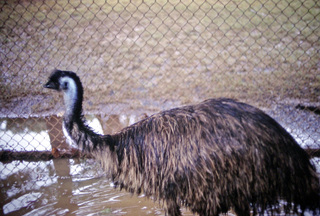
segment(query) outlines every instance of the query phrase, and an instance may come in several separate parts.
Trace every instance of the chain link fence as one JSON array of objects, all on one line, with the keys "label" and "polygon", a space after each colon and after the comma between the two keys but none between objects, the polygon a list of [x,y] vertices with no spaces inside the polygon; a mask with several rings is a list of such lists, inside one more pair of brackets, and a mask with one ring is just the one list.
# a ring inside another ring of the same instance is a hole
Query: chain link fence
[{"label": "chain link fence", "polygon": [[[320,37],[320,2],[316,0],[238,0],[234,1],[224,0],[205,1],[201,0],[173,0],[165,1],[113,0],[109,1],[95,0],[60,0],[40,1],[15,1],[0,1],[0,93],[0,127],[1,187],[6,186],[1,193],[1,207],[5,215],[19,211],[10,205],[22,206],[31,205],[38,199],[39,192],[34,192],[28,202],[15,192],[13,198],[7,193],[15,186],[7,183],[9,178],[19,178],[24,169],[31,171],[25,179],[32,179],[34,183],[39,180],[40,173],[51,173],[53,168],[51,158],[56,157],[71,157],[75,153],[65,142],[61,129],[62,100],[59,95],[42,88],[53,68],[75,71],[81,78],[85,89],[84,102],[84,109],[93,126],[102,133],[113,133],[121,128],[155,112],[185,104],[195,103],[211,97],[230,97],[260,107],[282,124],[308,152],[313,157],[319,156],[320,138]],[[28,191],[38,191],[40,187],[34,185],[25,185]]]}]

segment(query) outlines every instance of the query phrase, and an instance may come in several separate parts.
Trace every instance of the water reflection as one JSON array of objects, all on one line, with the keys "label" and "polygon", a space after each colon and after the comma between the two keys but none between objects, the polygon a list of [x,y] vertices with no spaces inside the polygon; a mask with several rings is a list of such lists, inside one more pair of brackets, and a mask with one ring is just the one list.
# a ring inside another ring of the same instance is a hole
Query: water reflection
[{"label": "water reflection", "polygon": [[18,161],[14,161],[6,164],[0,163],[1,171],[0,175],[1,197],[1,205],[4,214],[19,212],[19,214],[24,213],[32,206],[32,203],[39,199],[41,195],[41,188],[49,186],[53,184],[57,180],[54,178],[46,178],[52,173],[52,169],[51,162],[32,162]]},{"label": "water reflection", "polygon": [[163,210],[156,204],[142,196],[137,197],[125,192],[114,189],[112,184],[105,176],[99,165],[92,160],[87,160],[83,161],[71,159],[54,159],[54,160],[43,162],[25,162],[15,161],[6,164],[0,163],[2,170],[7,170],[7,172],[1,172],[1,178],[0,182],[1,190],[1,207],[4,215],[95,215],[99,214],[110,215],[164,215]]}]

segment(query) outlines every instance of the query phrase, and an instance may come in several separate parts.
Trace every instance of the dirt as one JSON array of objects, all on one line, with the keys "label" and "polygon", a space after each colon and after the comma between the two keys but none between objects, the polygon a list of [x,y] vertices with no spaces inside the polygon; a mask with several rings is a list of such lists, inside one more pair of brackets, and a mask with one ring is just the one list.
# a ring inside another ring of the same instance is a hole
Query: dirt
[{"label": "dirt", "polygon": [[54,68],[76,71],[81,78],[85,89],[85,111],[92,113],[97,112],[115,114],[122,112],[153,112],[179,105],[197,102],[212,97],[231,97],[263,107],[272,103],[290,98],[308,102],[318,102],[320,98],[320,69],[319,64],[320,9],[318,1],[309,1],[301,6],[300,0],[287,3],[282,1],[268,2],[264,6],[257,2],[209,2],[195,1],[188,3],[173,1],[166,2],[138,1],[128,2],[124,1],[108,3],[85,1],[81,2],[64,0],[56,2],[2,1],[0,6],[2,10],[0,18],[1,60],[0,69],[1,103],[0,114],[5,117],[21,116],[47,115],[61,112],[61,101],[55,93],[41,88]]}]

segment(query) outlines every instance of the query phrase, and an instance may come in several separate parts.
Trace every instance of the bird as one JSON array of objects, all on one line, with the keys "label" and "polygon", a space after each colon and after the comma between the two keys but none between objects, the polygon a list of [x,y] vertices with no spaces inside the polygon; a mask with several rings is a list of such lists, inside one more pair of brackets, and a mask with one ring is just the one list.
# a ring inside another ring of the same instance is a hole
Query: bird
[{"label": "bird", "polygon": [[194,213],[205,216],[213,216],[233,210],[239,216],[269,213],[273,215],[272,208],[282,208],[285,213],[295,212],[302,213],[307,210],[315,215],[319,214],[320,193],[319,178],[309,156],[285,129],[271,117],[259,109],[248,104],[229,98],[221,98],[209,99],[197,104],[183,106],[162,111],[149,116],[113,134],[98,135],[88,125],[83,114],[83,87],[78,75],[74,72],[55,69],[52,73],[44,87],[62,92],[64,96],[65,113],[63,119],[64,132],[81,151],[93,155],[100,163],[113,182],[115,186],[137,195],[142,193],[160,203],[164,209],[166,215],[175,216],[181,215],[181,207],[187,207]]}]

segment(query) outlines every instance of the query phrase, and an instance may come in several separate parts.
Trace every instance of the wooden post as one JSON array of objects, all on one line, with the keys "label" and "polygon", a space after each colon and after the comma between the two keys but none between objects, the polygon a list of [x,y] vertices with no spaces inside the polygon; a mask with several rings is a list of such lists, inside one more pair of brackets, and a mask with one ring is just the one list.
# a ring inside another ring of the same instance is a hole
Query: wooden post
[{"label": "wooden post", "polygon": [[63,133],[62,126],[62,121],[63,121],[62,117],[57,117],[59,116],[51,115],[53,116],[46,117],[46,123],[50,140],[50,141],[52,148],[52,154],[55,158],[60,157],[60,156],[62,153],[71,152],[71,146],[67,144],[66,139]]}]

